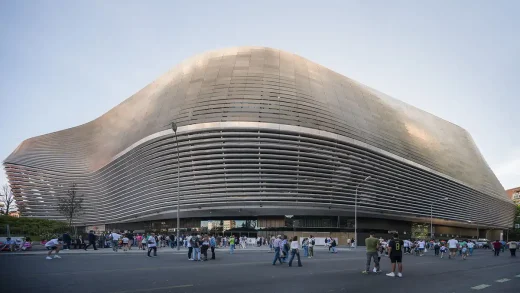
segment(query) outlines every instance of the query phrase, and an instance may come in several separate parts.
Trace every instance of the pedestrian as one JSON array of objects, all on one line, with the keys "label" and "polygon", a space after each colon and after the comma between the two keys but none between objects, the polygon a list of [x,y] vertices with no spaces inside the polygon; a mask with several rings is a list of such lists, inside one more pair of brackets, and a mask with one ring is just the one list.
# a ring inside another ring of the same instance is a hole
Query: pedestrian
[{"label": "pedestrian", "polygon": [[281,257],[281,241],[282,243],[281,235],[278,235],[273,242],[274,252],[275,250],[275,255],[273,260],[272,265],[276,265],[276,262],[279,261],[281,265],[283,263]]},{"label": "pedestrian", "polygon": [[302,267],[300,256],[299,248],[299,244],[297,236],[294,236],[291,242],[290,246],[291,252],[290,250],[291,256],[289,262],[289,268],[290,266],[291,268],[294,257],[297,256],[298,263],[298,267]]},{"label": "pedestrian", "polygon": [[438,242],[435,242],[434,244],[434,248],[435,256],[439,256],[440,248],[440,246]]},{"label": "pedestrian", "polygon": [[210,246],[212,255],[211,259],[214,260],[215,260],[215,249],[217,244],[214,235],[211,235],[210,242]]},{"label": "pedestrian", "polygon": [[289,244],[287,235],[283,235],[282,244],[282,253],[283,251],[282,258],[281,256],[283,262],[286,263],[289,256],[290,244]]},{"label": "pedestrian", "polygon": [[336,240],[331,238],[330,242],[330,246],[332,250],[331,252],[333,253],[337,253],[337,248],[336,250],[337,245]]},{"label": "pedestrian", "polygon": [[190,261],[194,260],[193,257],[193,245],[192,247],[193,242],[192,240],[193,236],[189,236],[186,238],[188,250],[188,258]]},{"label": "pedestrian", "polygon": [[441,259],[442,259],[447,251],[446,245],[444,243],[440,244],[442,245],[440,248],[440,255]]},{"label": "pedestrian", "polygon": [[495,256],[499,256],[499,255],[501,248],[502,245],[499,240],[495,240],[497,241],[493,242],[494,254]]},{"label": "pedestrian", "polygon": [[46,258],[47,260],[51,260],[52,259],[51,255],[54,250],[55,253],[54,258],[56,258],[60,259],[61,257],[58,255],[61,248],[62,248],[63,242],[63,238],[61,237],[58,238],[49,240],[50,241],[46,242],[45,247],[49,250]]},{"label": "pedestrian", "polygon": [[123,251],[127,251],[129,246],[129,238],[125,235],[122,239],[123,247]]},{"label": "pedestrian", "polygon": [[471,241],[470,240],[467,244],[468,249],[469,253],[469,256],[472,256],[473,255],[473,251],[475,246],[475,243]]},{"label": "pedestrian", "polygon": [[516,251],[518,246],[517,242],[513,241],[509,241],[511,242],[507,243],[510,251],[511,257],[516,257]]},{"label": "pedestrian", "polygon": [[404,240],[404,254],[410,254],[410,246],[411,242],[408,240]]},{"label": "pedestrian", "polygon": [[231,235],[230,239],[229,237],[230,253],[231,254],[233,254],[235,247],[235,239],[234,235]]},{"label": "pedestrian", "polygon": [[312,253],[314,252],[315,240],[313,236],[311,235],[310,234],[309,245],[309,258],[313,258],[314,254]]},{"label": "pedestrian", "polygon": [[424,254],[425,248],[425,244],[426,244],[424,240],[421,240],[418,242],[419,256],[423,256]]},{"label": "pedestrian", "polygon": [[154,252],[153,257],[157,257],[157,241],[155,237],[155,233],[152,232],[150,236],[147,239],[148,252],[147,255],[148,257],[152,257],[150,254],[153,249]]},{"label": "pedestrian", "polygon": [[390,277],[394,277],[396,276],[394,272],[395,272],[396,264],[397,263],[398,268],[398,272],[397,276],[402,278],[402,253],[403,241],[399,239],[399,234],[395,233],[392,240],[391,239],[388,245],[388,251],[391,263],[392,263],[392,271],[386,275]]},{"label": "pedestrian", "polygon": [[202,260],[202,261],[206,261],[208,260],[207,256],[207,252],[210,244],[209,239],[207,235],[203,236],[203,237],[201,249],[202,255],[204,256]]},{"label": "pedestrian", "polygon": [[467,255],[468,251],[467,244],[466,242],[463,242],[461,250],[461,254],[462,260],[466,260]]},{"label": "pedestrian", "polygon": [[71,245],[72,240],[70,234],[69,236],[69,232],[65,232],[62,237],[63,239],[64,244],[63,246],[64,250],[69,250]]},{"label": "pedestrian", "polygon": [[88,238],[89,244],[85,246],[84,250],[86,251],[88,247],[92,245],[94,250],[97,250],[96,245],[96,237],[93,230],[90,230],[88,236]]},{"label": "pedestrian", "polygon": [[304,238],[302,242],[302,246],[304,250],[304,257],[308,257],[309,255],[309,240],[308,238]]},{"label": "pedestrian", "polygon": [[200,261],[201,259],[201,250],[200,252],[201,244],[201,238],[199,234],[198,236],[192,237],[193,255],[192,259],[194,260],[192,261]]},{"label": "pedestrian", "polygon": [[134,236],[133,232],[129,231],[126,235],[129,240],[128,243],[128,250],[131,250],[131,248],[134,243]]},{"label": "pedestrian", "polygon": [[373,258],[374,263],[374,267],[373,271],[376,273],[382,272],[380,270],[380,266],[379,262],[380,258],[378,256],[378,251],[380,248],[380,240],[374,237],[375,233],[371,231],[369,237],[365,239],[366,251],[366,268],[362,273],[367,275],[370,271],[370,265]]},{"label": "pedestrian", "polygon": [[448,248],[450,252],[449,259],[453,258],[454,259],[459,245],[458,241],[456,239],[452,238],[453,239],[448,240]]},{"label": "pedestrian", "polygon": [[110,234],[112,235],[111,236],[112,246],[113,251],[117,252],[119,244],[118,245],[119,240],[121,237],[121,235],[115,232],[114,232]]}]

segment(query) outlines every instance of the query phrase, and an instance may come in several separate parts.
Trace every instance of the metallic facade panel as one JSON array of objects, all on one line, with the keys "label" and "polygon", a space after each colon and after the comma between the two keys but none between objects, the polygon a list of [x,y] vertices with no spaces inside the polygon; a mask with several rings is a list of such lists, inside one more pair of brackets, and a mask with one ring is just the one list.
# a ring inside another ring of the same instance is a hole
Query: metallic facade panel
[{"label": "metallic facade panel", "polygon": [[[254,213],[263,212],[258,206],[291,210],[322,209],[352,211],[353,187],[366,175],[372,175],[373,179],[362,193],[360,204],[363,212],[398,216],[425,217],[429,210],[424,207],[432,201],[446,196],[464,206],[465,212],[462,216],[459,205],[449,204],[436,214],[437,219],[478,222],[490,226],[508,226],[513,219],[514,207],[468,133],[458,126],[404,103],[294,54],[263,47],[239,47],[209,52],[186,60],[99,118],[80,126],[28,139],[21,144],[4,162],[11,186],[19,200],[27,200],[30,216],[58,218],[53,206],[62,189],[74,181],[84,190],[90,210],[82,221],[88,223],[133,220],[146,217],[146,212],[168,216],[175,203],[173,199],[177,167],[169,123],[174,120],[180,127],[182,203],[184,209],[221,209],[238,206]],[[491,210],[501,212],[495,220]],[[144,215],[136,215],[136,207]]]}]

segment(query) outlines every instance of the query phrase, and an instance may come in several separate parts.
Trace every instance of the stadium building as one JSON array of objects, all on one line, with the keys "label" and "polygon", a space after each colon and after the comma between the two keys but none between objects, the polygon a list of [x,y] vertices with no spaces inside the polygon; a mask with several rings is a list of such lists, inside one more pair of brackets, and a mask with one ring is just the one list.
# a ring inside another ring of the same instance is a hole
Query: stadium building
[{"label": "stadium building", "polygon": [[[381,232],[397,231],[410,237],[428,237],[432,223],[435,237],[484,237],[491,232],[510,227],[513,223],[515,207],[465,129],[395,99],[295,54],[264,47],[240,47],[204,53],[183,62],[99,118],[80,126],[24,140],[4,162],[9,182],[17,200],[25,203],[23,216],[52,219],[64,219],[56,210],[58,198],[64,195],[73,183],[84,196],[84,213],[75,224],[106,229],[171,230],[176,226],[177,192],[177,172],[180,171],[180,213],[182,229],[204,229],[211,222],[211,230],[225,226],[250,235],[268,235],[282,231],[298,234],[330,235],[341,239],[353,237],[356,209],[359,238],[363,239],[369,230]],[[175,135],[171,127],[172,121],[179,125]]]}]

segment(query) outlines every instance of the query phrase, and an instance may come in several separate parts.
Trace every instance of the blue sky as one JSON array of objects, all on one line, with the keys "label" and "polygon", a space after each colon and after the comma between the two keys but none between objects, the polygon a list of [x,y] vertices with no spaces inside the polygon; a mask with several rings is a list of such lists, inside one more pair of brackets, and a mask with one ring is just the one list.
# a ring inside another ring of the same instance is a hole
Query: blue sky
[{"label": "blue sky", "polygon": [[[218,48],[245,45],[267,46],[293,52],[467,129],[505,188],[520,186],[520,145],[519,141],[520,79],[520,1],[256,1],[13,1],[0,0],[0,105],[2,109],[0,159],[4,159],[26,138],[75,126],[96,118],[134,93],[186,58],[198,53]],[[5,174],[0,171],[0,185],[6,182]]]}]

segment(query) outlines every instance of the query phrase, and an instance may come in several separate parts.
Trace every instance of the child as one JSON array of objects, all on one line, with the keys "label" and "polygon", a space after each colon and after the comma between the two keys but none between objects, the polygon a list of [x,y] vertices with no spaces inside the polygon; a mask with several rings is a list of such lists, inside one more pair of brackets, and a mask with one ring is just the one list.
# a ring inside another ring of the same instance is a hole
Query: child
[{"label": "child", "polygon": [[125,235],[122,240],[123,246],[123,251],[127,251],[128,250],[129,238],[128,239],[126,235]]},{"label": "child", "polygon": [[440,248],[440,253],[442,259],[444,255],[447,251],[447,249],[444,243],[443,243],[441,247]]},{"label": "child", "polygon": [[465,243],[462,247],[461,252],[462,256],[462,260],[466,260],[467,254],[467,246]]}]

